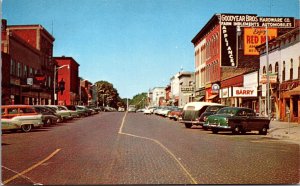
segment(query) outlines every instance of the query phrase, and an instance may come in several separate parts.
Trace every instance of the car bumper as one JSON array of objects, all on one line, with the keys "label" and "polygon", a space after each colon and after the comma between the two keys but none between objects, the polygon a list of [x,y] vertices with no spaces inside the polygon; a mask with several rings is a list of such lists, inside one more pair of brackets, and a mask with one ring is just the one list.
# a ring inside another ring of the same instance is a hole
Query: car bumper
[{"label": "car bumper", "polygon": [[209,125],[205,124],[203,124],[203,127],[207,127],[207,128],[212,129],[225,130],[223,131],[228,130],[232,130],[231,126],[219,125],[218,123],[216,124],[212,124],[210,123]]},{"label": "car bumper", "polygon": [[180,120],[180,123],[187,123],[195,125],[200,125],[200,122],[198,121],[192,121]]}]

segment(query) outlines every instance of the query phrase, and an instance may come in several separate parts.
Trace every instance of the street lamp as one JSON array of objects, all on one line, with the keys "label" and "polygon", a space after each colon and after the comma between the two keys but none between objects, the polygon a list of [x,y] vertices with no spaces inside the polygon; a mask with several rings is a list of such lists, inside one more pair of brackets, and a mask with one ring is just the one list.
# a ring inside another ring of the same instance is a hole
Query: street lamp
[{"label": "street lamp", "polygon": [[67,67],[69,69],[70,68],[69,65],[64,65],[57,67],[54,65],[54,72],[53,85],[54,89],[53,87],[54,92],[53,90],[54,96],[54,106],[56,102],[56,96],[57,98],[56,91],[56,75],[58,70],[62,68]]},{"label": "street lamp", "polygon": [[269,76],[270,74],[269,69],[270,71],[269,64],[269,59],[268,38],[268,30],[267,23],[265,28],[266,42],[266,64],[267,70],[266,75],[267,79],[266,88],[266,112],[269,119],[271,119],[272,109],[271,111],[270,90],[270,80]]}]

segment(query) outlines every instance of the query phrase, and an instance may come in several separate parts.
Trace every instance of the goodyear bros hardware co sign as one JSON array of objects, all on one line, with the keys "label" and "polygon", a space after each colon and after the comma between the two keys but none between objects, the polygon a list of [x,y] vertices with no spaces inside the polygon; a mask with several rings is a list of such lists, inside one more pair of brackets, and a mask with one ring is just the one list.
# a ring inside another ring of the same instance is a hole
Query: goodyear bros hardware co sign
[{"label": "goodyear bros hardware co sign", "polygon": [[221,66],[237,66],[236,59],[237,31],[237,27],[243,27],[244,33],[244,55],[259,55],[255,48],[257,46],[265,42],[267,37],[266,35],[265,28],[268,28],[268,39],[273,39],[271,38],[277,37],[277,28],[295,28],[295,19],[292,17],[259,17],[255,14],[219,14],[219,21],[221,26],[222,44],[222,59]]}]

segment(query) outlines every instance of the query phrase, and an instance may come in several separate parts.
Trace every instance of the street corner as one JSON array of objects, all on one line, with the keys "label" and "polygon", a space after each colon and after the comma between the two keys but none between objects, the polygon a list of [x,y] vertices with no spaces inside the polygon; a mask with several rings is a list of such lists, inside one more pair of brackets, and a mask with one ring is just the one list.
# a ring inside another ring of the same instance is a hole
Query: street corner
[{"label": "street corner", "polygon": [[288,128],[274,128],[269,130],[269,132],[266,137],[270,138],[274,138],[276,139],[288,141],[299,144],[300,146],[300,124],[299,126]]}]

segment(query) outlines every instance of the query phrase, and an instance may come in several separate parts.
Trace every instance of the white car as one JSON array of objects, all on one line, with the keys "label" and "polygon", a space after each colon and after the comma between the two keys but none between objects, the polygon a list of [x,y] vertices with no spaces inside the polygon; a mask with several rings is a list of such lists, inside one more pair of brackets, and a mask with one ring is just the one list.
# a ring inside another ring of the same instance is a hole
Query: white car
[{"label": "white car", "polygon": [[17,116],[10,119],[4,118],[1,119],[1,129],[4,131],[8,130],[15,131],[20,129],[21,130],[24,132],[28,132],[32,130],[32,128],[39,128],[43,126],[42,115],[39,114],[40,115]]},{"label": "white car", "polygon": [[148,108],[146,109],[145,109],[143,113],[146,115],[150,115],[154,112],[152,111],[150,111],[152,110]]}]

